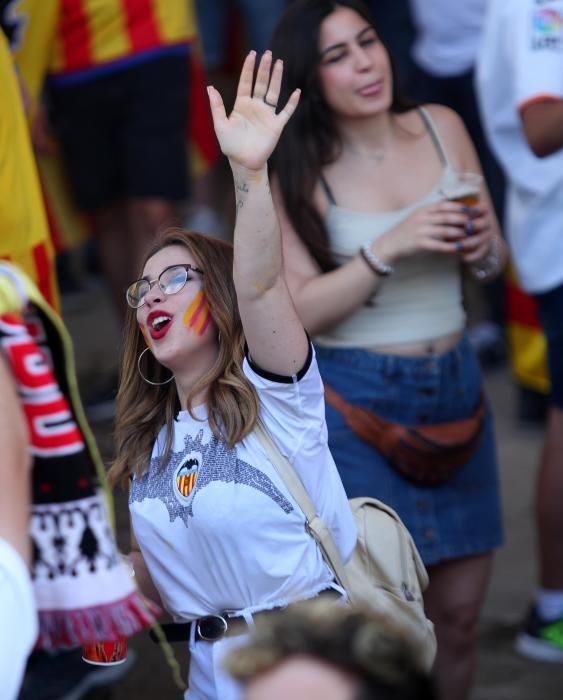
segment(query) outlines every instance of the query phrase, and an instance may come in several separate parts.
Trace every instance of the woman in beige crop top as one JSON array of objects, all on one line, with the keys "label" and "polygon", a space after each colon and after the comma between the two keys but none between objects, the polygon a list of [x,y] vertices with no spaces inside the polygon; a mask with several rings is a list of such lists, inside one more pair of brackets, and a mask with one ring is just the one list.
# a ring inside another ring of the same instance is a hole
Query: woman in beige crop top
[{"label": "woman in beige crop top", "polygon": [[[286,275],[298,312],[314,341],[323,379],[352,402],[401,422],[394,409],[399,392],[406,405],[432,395],[447,391],[440,407],[416,417],[422,422],[431,414],[436,422],[465,418],[473,412],[448,417],[471,391],[480,392],[477,363],[464,336],[465,321],[460,278],[464,268],[480,279],[489,279],[502,271],[507,255],[486,187],[482,187],[479,203],[471,209],[447,197],[459,171],[481,172],[479,160],[460,118],[448,108],[432,105],[415,109],[402,103],[396,93],[394,74],[387,51],[376,34],[372,17],[359,0],[296,0],[288,9],[275,34],[272,47],[274,56],[284,59],[284,94],[301,87],[302,100],[273,157],[274,194],[282,229]],[[439,645],[436,669],[443,700],[465,700],[469,695],[474,664],[478,621],[492,565],[492,550],[503,541],[492,425],[477,457],[445,485],[420,488],[404,479],[374,450],[347,429],[342,418],[328,405],[329,443],[349,496],[369,495],[387,499],[408,525],[429,569],[430,583],[425,599],[428,615],[435,622]],[[458,541],[450,544],[449,533],[458,527]],[[493,513],[487,526],[484,511]]]}]

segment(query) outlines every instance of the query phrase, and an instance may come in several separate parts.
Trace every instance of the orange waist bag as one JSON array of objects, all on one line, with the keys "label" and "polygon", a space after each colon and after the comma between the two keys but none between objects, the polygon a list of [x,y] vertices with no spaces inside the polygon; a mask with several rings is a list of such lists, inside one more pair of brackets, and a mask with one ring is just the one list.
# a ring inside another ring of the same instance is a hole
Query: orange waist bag
[{"label": "orange waist bag", "polygon": [[402,476],[420,485],[437,485],[446,481],[461,467],[468,461],[479,441],[483,428],[486,409],[482,394],[473,415],[465,419],[421,426],[405,426],[387,421],[368,410],[352,405],[331,387],[325,383],[325,401],[342,414],[347,424],[357,436],[374,447],[392,463]]}]

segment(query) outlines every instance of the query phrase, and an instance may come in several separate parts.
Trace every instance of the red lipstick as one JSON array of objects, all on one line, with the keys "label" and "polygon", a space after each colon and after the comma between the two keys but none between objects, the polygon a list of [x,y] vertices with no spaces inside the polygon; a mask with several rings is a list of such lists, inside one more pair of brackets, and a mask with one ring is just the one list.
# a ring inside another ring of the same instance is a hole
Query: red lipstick
[{"label": "red lipstick", "polygon": [[162,310],[155,310],[148,313],[146,325],[152,339],[157,340],[163,338],[171,327],[173,318],[169,313]]}]

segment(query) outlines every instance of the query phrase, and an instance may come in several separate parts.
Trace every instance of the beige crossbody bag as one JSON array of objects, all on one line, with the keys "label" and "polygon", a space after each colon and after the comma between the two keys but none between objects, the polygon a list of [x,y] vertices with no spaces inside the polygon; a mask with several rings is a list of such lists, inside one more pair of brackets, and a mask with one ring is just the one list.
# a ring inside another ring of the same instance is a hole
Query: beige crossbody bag
[{"label": "beige crossbody bag", "polygon": [[307,529],[320,547],[325,559],[334,572],[336,580],[346,591],[352,604],[366,605],[387,616],[406,632],[421,668],[429,670],[433,663],[436,651],[436,641],[433,624],[425,615],[422,592],[428,585],[428,575],[410,534],[395,511],[376,499],[368,497],[354,498],[349,501],[358,531],[358,540],[350,560],[344,565],[330,531],[318,515],[298,475],[287,459],[283,456],[262,424],[258,422],[255,433],[264,450],[293,497],[305,515]]}]

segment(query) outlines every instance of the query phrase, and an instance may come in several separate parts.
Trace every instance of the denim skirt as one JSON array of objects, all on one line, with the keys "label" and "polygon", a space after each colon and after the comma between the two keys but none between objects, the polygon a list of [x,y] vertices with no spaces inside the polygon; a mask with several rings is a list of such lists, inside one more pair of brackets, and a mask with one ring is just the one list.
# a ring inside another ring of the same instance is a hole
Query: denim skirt
[{"label": "denim skirt", "polygon": [[[366,496],[376,497],[396,510],[411,533],[426,565],[454,558],[486,553],[502,544],[503,534],[497,461],[492,417],[488,408],[484,429],[479,444],[468,461],[445,482],[437,486],[419,486],[406,479],[373,447],[355,435],[339,412],[327,403],[326,412],[330,448],[349,497]],[[430,424],[465,418],[471,415],[477,406],[483,388],[479,362],[465,336],[456,347],[444,354],[409,357],[376,353],[359,349],[316,346],[317,359],[323,379],[354,405],[368,409],[390,421],[406,425]]]}]

